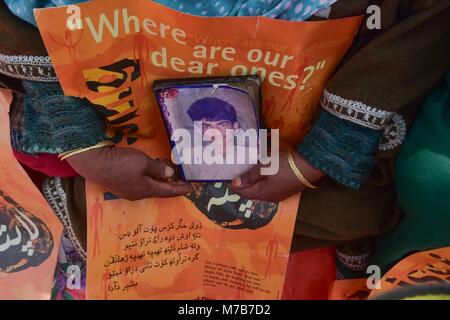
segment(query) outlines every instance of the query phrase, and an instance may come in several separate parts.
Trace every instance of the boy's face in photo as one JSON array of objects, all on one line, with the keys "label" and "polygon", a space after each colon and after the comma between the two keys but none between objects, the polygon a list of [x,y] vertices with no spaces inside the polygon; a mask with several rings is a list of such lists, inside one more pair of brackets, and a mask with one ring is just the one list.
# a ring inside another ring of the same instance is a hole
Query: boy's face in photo
[{"label": "boy's face in photo", "polygon": [[[216,141],[216,139],[221,138],[224,146],[234,140],[235,133],[240,127],[239,122],[238,124],[236,111],[234,106],[223,100],[211,97],[212,98],[204,98],[197,101],[190,106],[187,112],[192,121],[203,123],[201,128],[203,136],[208,136],[208,139],[212,142]],[[220,137],[215,137],[219,134],[220,132]]]},{"label": "boy's face in photo", "polygon": [[[218,130],[221,134],[223,140],[223,144],[227,144],[225,143],[234,137],[234,132],[239,129],[239,123],[237,122],[233,122],[229,120],[214,120],[202,119],[202,130],[203,136],[209,130]],[[211,140],[215,142],[215,137],[213,136]],[[231,135],[229,134],[232,133]]]}]

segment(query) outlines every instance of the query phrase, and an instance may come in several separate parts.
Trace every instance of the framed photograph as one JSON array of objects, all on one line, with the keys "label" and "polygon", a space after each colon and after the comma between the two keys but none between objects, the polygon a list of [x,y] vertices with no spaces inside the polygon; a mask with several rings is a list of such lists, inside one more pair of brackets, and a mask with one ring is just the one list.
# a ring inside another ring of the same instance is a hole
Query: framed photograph
[{"label": "framed photograph", "polygon": [[178,165],[181,178],[186,181],[207,182],[229,181],[247,171],[258,162],[259,155],[258,148],[260,121],[260,92],[261,84],[258,76],[246,76],[244,77],[222,77],[187,79],[167,80],[155,81],[154,86],[154,92],[161,111],[172,147],[172,161]]}]

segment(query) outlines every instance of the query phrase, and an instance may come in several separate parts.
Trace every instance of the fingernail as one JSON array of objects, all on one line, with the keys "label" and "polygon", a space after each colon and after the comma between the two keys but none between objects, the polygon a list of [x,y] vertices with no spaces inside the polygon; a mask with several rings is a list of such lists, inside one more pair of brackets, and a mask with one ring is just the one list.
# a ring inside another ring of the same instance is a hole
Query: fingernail
[{"label": "fingernail", "polygon": [[170,178],[174,176],[175,172],[175,171],[172,167],[168,166],[166,166],[165,171],[165,176],[166,178]]},{"label": "fingernail", "polygon": [[240,186],[242,182],[240,177],[238,177],[232,180],[232,186],[237,187],[239,187]]}]

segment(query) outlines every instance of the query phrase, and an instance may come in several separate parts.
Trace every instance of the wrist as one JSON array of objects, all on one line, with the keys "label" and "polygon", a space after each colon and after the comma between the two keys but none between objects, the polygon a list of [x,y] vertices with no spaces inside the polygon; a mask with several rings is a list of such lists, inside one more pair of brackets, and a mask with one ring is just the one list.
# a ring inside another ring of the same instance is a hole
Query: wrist
[{"label": "wrist", "polygon": [[61,161],[68,159],[74,156],[78,155],[91,151],[105,147],[109,147],[113,145],[113,143],[109,140],[105,140],[89,147],[79,148],[72,150],[59,154],[59,157]]},{"label": "wrist", "polygon": [[293,149],[292,148],[291,152],[294,162],[296,166],[307,181],[312,184],[320,179],[325,176],[325,173],[316,168],[307,161],[297,150]]},{"label": "wrist", "polygon": [[102,162],[102,159],[108,158],[107,153],[109,153],[113,146],[104,146],[100,148],[96,148],[84,151],[73,155],[65,159],[80,175],[84,176],[88,174],[89,168],[94,167],[93,164],[97,164]]}]

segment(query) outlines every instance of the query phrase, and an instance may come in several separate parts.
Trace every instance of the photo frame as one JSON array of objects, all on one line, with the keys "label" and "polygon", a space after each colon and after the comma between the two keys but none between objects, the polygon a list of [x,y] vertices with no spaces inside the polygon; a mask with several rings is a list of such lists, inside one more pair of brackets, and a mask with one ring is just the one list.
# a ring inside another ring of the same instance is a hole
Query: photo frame
[{"label": "photo frame", "polygon": [[247,171],[258,162],[259,154],[259,130],[261,126],[260,114],[261,110],[261,82],[258,76],[232,76],[228,77],[220,77],[160,80],[154,82],[153,88],[165,125],[172,149],[172,160],[178,167],[181,179],[192,182],[223,182],[230,181]]}]

